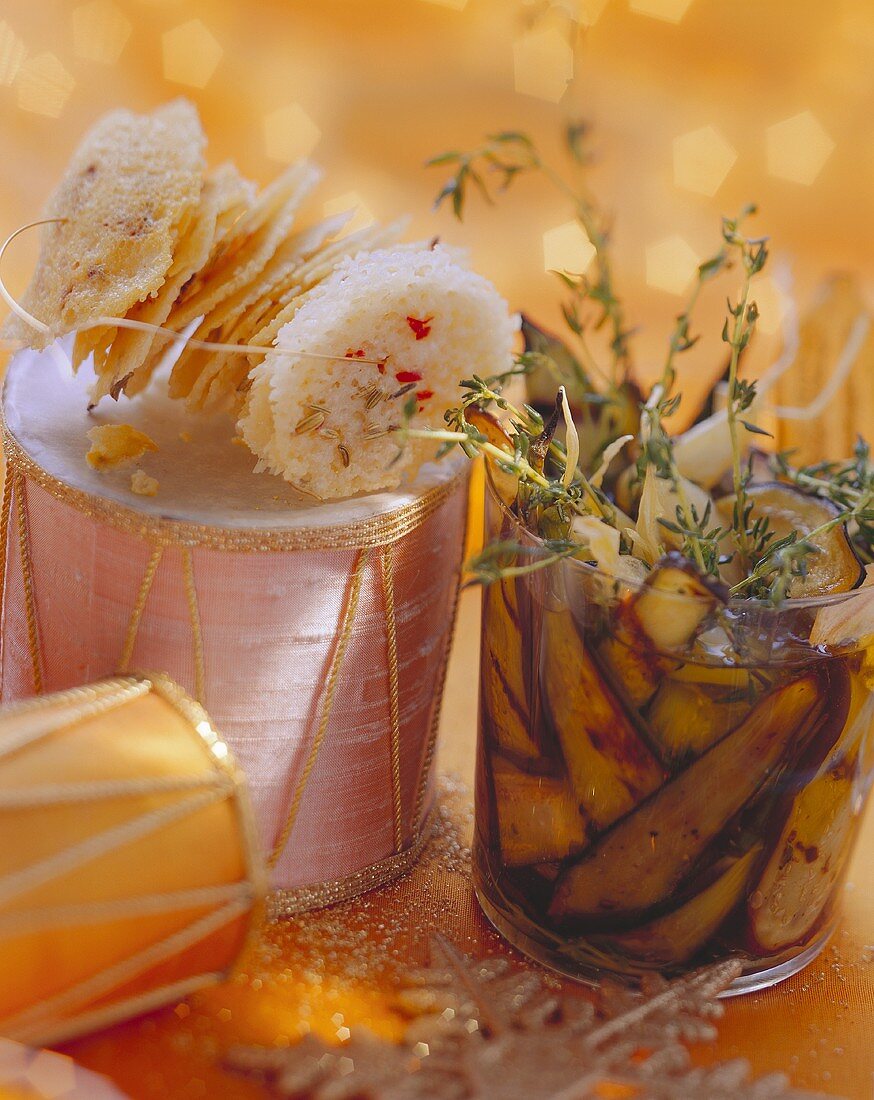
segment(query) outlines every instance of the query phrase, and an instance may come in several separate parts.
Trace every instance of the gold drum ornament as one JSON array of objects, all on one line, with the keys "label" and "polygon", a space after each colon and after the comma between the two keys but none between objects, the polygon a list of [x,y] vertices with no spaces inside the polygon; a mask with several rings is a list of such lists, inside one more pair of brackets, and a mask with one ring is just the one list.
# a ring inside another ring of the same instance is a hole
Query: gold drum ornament
[{"label": "gold drum ornament", "polygon": [[177,1000],[203,986],[227,978],[241,954],[261,912],[265,878],[243,776],[203,709],[166,677],[116,677],[9,706],[0,713],[0,1034],[30,1044],[53,1044]]}]

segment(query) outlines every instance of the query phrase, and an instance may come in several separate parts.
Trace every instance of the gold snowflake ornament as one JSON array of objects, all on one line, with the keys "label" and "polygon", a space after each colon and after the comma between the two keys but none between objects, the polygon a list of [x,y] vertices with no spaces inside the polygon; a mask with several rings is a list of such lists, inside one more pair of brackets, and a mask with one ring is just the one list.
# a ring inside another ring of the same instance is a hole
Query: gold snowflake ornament
[{"label": "gold snowflake ornament", "polygon": [[505,958],[469,959],[443,937],[434,940],[431,965],[403,977],[396,1008],[410,1020],[404,1044],[385,1043],[357,1028],[341,1046],[331,1046],[311,1035],[290,1049],[238,1048],[228,1055],[229,1068],[261,1078],[275,1096],[291,1100],[581,1100],[608,1094],[665,1100],[679,1096],[706,1096],[711,1100],[799,1100],[812,1094],[793,1091],[780,1073],[751,1082],[747,1063],[739,1060],[705,1068],[692,1066],[686,1045],[714,1039],[714,1021],[723,1011],[716,998],[740,972],[739,962],[720,963],[672,981],[654,978],[638,990],[606,984],[591,992],[550,989],[539,972],[514,966]]}]

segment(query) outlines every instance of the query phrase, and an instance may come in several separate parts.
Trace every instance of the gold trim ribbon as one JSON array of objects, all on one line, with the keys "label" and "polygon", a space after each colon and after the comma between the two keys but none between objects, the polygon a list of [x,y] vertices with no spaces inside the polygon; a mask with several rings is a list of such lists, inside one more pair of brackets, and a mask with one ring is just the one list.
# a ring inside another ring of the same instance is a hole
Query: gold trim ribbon
[{"label": "gold trim ribbon", "polygon": [[134,535],[155,545],[197,547],[228,551],[259,552],[271,551],[360,549],[381,547],[398,541],[416,529],[452,495],[467,475],[467,467],[460,467],[456,475],[435,486],[416,499],[389,512],[360,521],[339,525],[278,530],[273,528],[255,528],[237,529],[149,515],[128,506],[96,496],[69,485],[47,471],[29,456],[3,422],[3,444],[7,470],[31,480],[54,497],[97,521]]},{"label": "gold trim ribbon", "polygon": [[418,860],[433,831],[433,814],[430,814],[413,844],[404,850],[366,867],[342,879],[312,885],[274,891],[268,895],[266,907],[266,920],[277,921],[303,912],[349,901],[364,893],[385,885],[406,873]]}]

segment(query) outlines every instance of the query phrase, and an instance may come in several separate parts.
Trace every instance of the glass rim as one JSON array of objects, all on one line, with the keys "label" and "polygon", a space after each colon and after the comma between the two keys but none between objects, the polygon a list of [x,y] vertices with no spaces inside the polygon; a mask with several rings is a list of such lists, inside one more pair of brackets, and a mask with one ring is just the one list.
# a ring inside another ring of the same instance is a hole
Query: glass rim
[{"label": "glass rim", "polygon": [[[871,593],[873,587],[862,584],[848,590],[798,598],[788,598],[781,604],[775,606],[763,600],[752,597],[730,597],[726,606],[733,610],[744,610],[781,614],[807,609],[816,610],[846,602],[863,593]],[[573,557],[564,557],[558,564],[567,564],[570,568],[578,570],[590,577],[595,577],[614,585],[618,584],[629,592],[639,592],[646,586],[647,580],[636,581],[617,576],[600,567]],[[501,497],[493,481],[490,461],[484,458],[486,491],[506,518],[534,544],[544,545],[543,539],[525,527]],[[677,593],[671,597],[681,601],[690,600],[697,603],[703,597]]]}]

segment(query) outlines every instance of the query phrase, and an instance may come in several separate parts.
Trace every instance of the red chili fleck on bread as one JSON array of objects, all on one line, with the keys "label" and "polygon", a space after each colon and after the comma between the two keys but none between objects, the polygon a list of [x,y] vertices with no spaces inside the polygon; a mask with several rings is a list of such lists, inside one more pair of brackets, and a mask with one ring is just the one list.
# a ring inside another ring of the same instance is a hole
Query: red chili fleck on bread
[{"label": "red chili fleck on bread", "polygon": [[434,317],[428,317],[421,320],[411,316],[407,316],[406,320],[417,341],[421,340],[427,337],[431,331],[431,323]]}]

